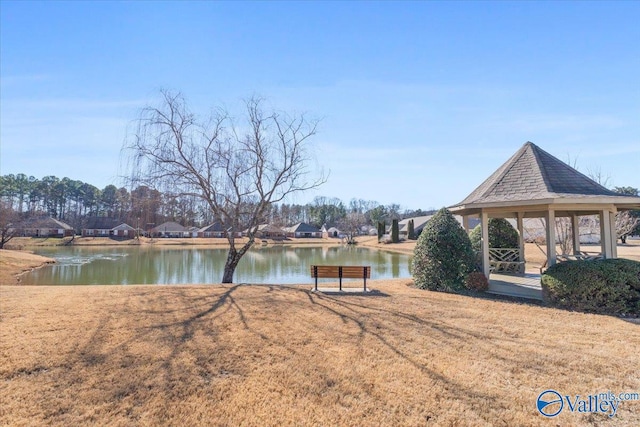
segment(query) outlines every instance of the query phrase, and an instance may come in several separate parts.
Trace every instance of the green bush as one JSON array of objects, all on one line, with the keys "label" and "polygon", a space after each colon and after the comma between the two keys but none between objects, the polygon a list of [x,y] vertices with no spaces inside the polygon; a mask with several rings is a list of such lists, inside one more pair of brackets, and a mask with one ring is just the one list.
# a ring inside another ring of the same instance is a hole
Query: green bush
[{"label": "green bush", "polygon": [[378,240],[380,240],[385,233],[385,223],[379,221],[377,225],[377,230]]},{"label": "green bush", "polygon": [[[490,218],[488,221],[489,245],[490,248],[519,248],[519,237],[517,232],[506,219],[500,218]],[[481,237],[482,239],[481,225],[477,225],[471,232],[469,235],[474,251],[479,252],[481,249]]]},{"label": "green bush", "polygon": [[489,282],[487,278],[484,273],[475,271],[468,274],[465,281],[466,287],[471,290],[478,291],[487,291],[489,288]]},{"label": "green bush", "polygon": [[416,240],[414,225],[414,220],[412,219],[410,220],[409,220],[407,225],[408,233],[407,231],[408,236],[408,240]]},{"label": "green bush", "polygon": [[453,216],[446,208],[441,208],[428,222],[417,241],[412,264],[412,272],[416,286],[423,289],[451,292],[457,292],[465,289],[465,278],[475,267],[474,255],[468,235]]},{"label": "green bush", "polygon": [[399,241],[399,224],[397,219],[393,219],[392,222],[391,233],[391,237],[392,243],[398,243]]},{"label": "green bush", "polygon": [[605,259],[607,260],[571,261],[559,263],[549,268],[542,276],[542,287],[544,299],[557,307],[593,313],[640,316],[640,262],[624,259]]}]

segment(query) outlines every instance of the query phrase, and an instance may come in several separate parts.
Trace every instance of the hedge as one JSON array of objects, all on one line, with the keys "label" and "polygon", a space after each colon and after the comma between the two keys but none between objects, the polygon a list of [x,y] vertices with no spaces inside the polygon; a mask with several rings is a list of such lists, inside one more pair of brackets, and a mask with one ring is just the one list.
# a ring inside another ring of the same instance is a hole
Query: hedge
[{"label": "hedge", "polygon": [[592,313],[620,315],[640,316],[640,262],[624,259],[607,259],[605,260],[583,260],[562,262],[550,267],[543,275],[541,280],[544,299],[556,307]]}]

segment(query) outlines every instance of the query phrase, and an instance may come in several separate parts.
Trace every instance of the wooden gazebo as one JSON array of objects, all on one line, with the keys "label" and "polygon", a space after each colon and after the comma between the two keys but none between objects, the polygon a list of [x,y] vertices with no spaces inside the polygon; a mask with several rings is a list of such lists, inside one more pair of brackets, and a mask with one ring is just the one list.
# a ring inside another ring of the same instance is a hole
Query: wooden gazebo
[{"label": "wooden gazebo", "polygon": [[490,271],[488,225],[488,218],[512,218],[516,219],[519,236],[518,260],[524,264],[523,218],[545,218],[547,266],[557,263],[555,221],[558,217],[571,217],[574,255],[580,254],[579,225],[579,217],[587,215],[598,215],[600,220],[601,254],[602,258],[616,258],[615,213],[623,210],[640,209],[640,197],[620,195],[604,187],[543,150],[531,142],[527,142],[507,161],[460,203],[449,208],[452,213],[463,216],[466,230],[468,230],[468,217],[479,216],[482,229],[482,261],[483,271],[488,278]]}]

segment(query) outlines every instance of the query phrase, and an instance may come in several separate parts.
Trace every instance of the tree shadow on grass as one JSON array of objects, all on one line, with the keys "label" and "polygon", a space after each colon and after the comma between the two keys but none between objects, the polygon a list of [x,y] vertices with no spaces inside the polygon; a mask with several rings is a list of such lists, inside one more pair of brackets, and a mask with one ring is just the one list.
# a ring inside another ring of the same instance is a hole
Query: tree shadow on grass
[{"label": "tree shadow on grass", "polygon": [[[217,362],[222,353],[230,351],[234,354],[233,337],[227,336],[223,344],[218,338],[226,332],[220,329],[226,323],[237,321],[243,330],[256,337],[256,352],[264,351],[263,341],[285,350],[290,354],[298,353],[298,341],[273,337],[266,328],[258,329],[254,325],[265,326],[261,323],[266,316],[268,322],[276,322],[264,301],[259,306],[249,305],[248,298],[261,300],[273,294],[273,304],[305,304],[314,309],[309,315],[336,317],[343,324],[354,324],[356,333],[350,338],[348,332],[337,331],[336,342],[353,339],[356,345],[363,347],[366,337],[380,344],[380,349],[391,353],[390,364],[396,358],[407,363],[432,383],[431,388],[443,387],[447,394],[470,408],[476,408],[479,401],[494,401],[502,397],[497,392],[479,390],[432,367],[402,345],[395,333],[403,329],[424,330],[425,334],[438,334],[452,343],[474,340],[484,344],[483,351],[491,351],[493,359],[509,364],[515,362],[499,352],[497,338],[486,344],[487,337],[464,326],[440,321],[436,318],[423,318],[409,309],[381,307],[376,304],[394,296],[386,294],[384,299],[350,298],[315,293],[298,287],[271,285],[255,286],[249,285],[215,286],[207,293],[193,291],[193,287],[182,287],[144,290],[135,294],[137,298],[144,297],[143,306],[119,307],[122,312],[131,315],[146,304],[152,307],[144,324],[130,326],[136,330],[128,339],[107,349],[103,345],[109,339],[111,317],[105,316],[84,345],[79,346],[76,356],[79,363],[98,371],[104,366],[115,363],[122,366],[122,378],[106,392],[114,402],[135,395],[144,382],[151,383],[155,393],[162,391],[166,399],[180,399],[190,388],[182,388],[182,382],[196,382],[200,376],[209,384],[213,377],[229,378],[243,373],[234,371],[250,363],[240,362],[230,367]],[[139,378],[126,376],[128,365],[146,358],[158,368],[140,375],[149,375],[153,377]],[[156,345],[168,352],[158,363],[147,354],[132,353],[130,347],[145,341],[151,349]],[[386,322],[387,326],[377,324],[376,313]],[[185,365],[185,354],[196,361]],[[203,337],[208,341],[206,345],[197,341]],[[70,383],[84,381],[79,376]],[[288,292],[303,298],[290,298]],[[395,325],[399,327],[390,329],[387,325]],[[157,310],[158,305],[168,310]],[[240,353],[239,358],[250,357]],[[328,370],[325,376],[332,377]],[[443,358],[451,356],[442,353]],[[286,312],[286,306],[280,312]]]},{"label": "tree shadow on grass", "polygon": [[[359,329],[358,336],[361,341],[367,336],[372,338],[389,351],[429,377],[433,383],[430,389],[444,384],[444,388],[457,398],[468,403],[478,400],[494,399],[498,397],[489,393],[483,393],[430,368],[412,356],[390,341],[380,330],[377,326],[370,327],[368,321],[359,318],[367,315],[357,310],[358,308],[386,313],[416,323],[416,327],[423,327],[427,326],[449,334],[458,340],[461,334],[453,334],[433,323],[410,314],[372,307],[356,303],[350,300],[313,292],[307,292],[309,303],[340,318],[343,323],[354,323]],[[339,307],[332,307],[331,303]],[[341,312],[338,308],[344,308]]]},{"label": "tree shadow on grass", "polygon": [[[475,399],[492,399],[496,396],[481,393],[430,368],[393,343],[378,327],[371,325],[367,314],[358,309],[376,311],[414,323],[416,328],[427,326],[448,336],[452,339],[467,339],[469,334],[462,331],[455,331],[438,324],[411,314],[378,308],[373,308],[340,296],[327,295],[311,292],[305,289],[274,285],[262,285],[256,288],[266,289],[267,294],[276,291],[291,291],[304,293],[311,304],[323,312],[338,317],[343,324],[353,324],[357,326],[359,340],[361,341],[367,337],[373,338],[393,354],[428,376],[436,384],[445,384],[447,389],[459,397],[461,392]],[[181,331],[180,337],[175,340],[177,344],[163,366],[168,373],[171,369],[171,361],[182,351],[185,344],[194,338],[198,322],[206,318],[210,321],[216,317],[226,315],[233,311],[238,317],[244,329],[254,334],[262,340],[269,340],[268,336],[263,333],[251,328],[248,320],[240,302],[234,298],[233,294],[241,287],[246,287],[252,285],[235,285],[226,289],[208,308],[180,321],[158,324],[151,327],[163,329],[179,327]],[[391,297],[387,293],[380,296]],[[287,347],[286,343],[279,343]]]},{"label": "tree shadow on grass", "polygon": [[[326,310],[335,312],[342,319],[352,319],[353,316],[364,315],[364,311],[380,314],[384,317],[395,319],[393,323],[409,322],[411,329],[424,330],[426,334],[436,333],[444,339],[453,342],[476,342],[482,347],[482,351],[503,364],[516,366],[520,361],[517,353],[510,357],[505,355],[511,352],[510,346],[519,342],[517,338],[509,336],[502,336],[495,334],[488,334],[489,331],[474,331],[463,326],[453,325],[445,319],[432,318],[427,319],[401,309],[389,309],[367,304],[361,299],[336,298],[331,295],[326,295],[315,293],[308,293],[310,302],[317,305],[319,301],[329,302],[353,313],[352,317],[341,314],[324,305]],[[397,347],[390,346],[376,330],[366,331],[372,334],[382,343],[404,359],[404,353],[397,351]],[[508,301],[519,305],[520,301]],[[550,351],[557,351],[558,349],[549,348]],[[415,361],[407,359],[410,363]],[[555,345],[561,346],[561,342]]]}]

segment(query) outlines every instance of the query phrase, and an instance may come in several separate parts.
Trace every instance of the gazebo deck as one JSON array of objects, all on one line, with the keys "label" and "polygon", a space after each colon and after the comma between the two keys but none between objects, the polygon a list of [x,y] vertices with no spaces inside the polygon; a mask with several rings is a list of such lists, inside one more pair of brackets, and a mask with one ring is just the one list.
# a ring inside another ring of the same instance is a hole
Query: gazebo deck
[{"label": "gazebo deck", "polygon": [[499,274],[491,273],[489,283],[489,293],[531,299],[542,300],[542,291],[540,282],[541,278],[541,274],[529,273],[522,275],[513,275]]}]

